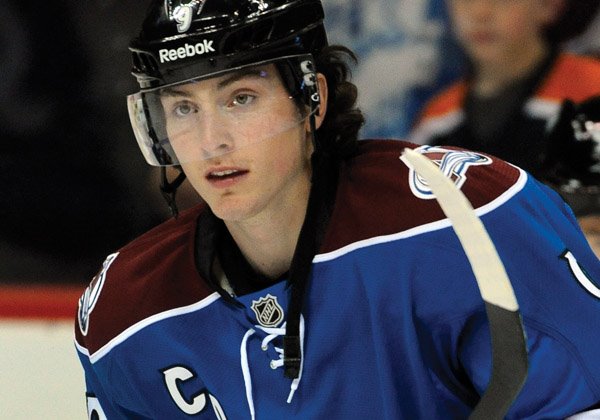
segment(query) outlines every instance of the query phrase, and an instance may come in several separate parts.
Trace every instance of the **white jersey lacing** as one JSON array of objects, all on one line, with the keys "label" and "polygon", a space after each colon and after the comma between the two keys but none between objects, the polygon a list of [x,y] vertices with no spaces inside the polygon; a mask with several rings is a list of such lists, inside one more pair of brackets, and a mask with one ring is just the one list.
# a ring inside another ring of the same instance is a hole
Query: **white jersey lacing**
[{"label": "white jersey lacing", "polygon": [[[252,420],[255,420],[255,412],[252,389],[252,384],[248,360],[247,349],[247,343],[250,336],[257,331],[251,327],[245,334],[242,340],[240,350],[241,362],[241,366],[245,385],[246,395]],[[286,403],[291,403],[295,392],[298,388],[302,376],[304,357],[303,358],[304,330],[304,319],[301,314],[300,321],[300,343],[301,359],[299,376],[291,381],[290,392]],[[257,325],[255,327],[269,334],[262,340],[261,347],[263,351],[267,350],[270,342],[276,338],[285,335],[286,331],[286,322],[282,326],[274,328],[270,328]],[[282,348],[274,347],[279,356],[279,359],[271,360],[270,366],[273,370],[284,366],[284,352]]]}]

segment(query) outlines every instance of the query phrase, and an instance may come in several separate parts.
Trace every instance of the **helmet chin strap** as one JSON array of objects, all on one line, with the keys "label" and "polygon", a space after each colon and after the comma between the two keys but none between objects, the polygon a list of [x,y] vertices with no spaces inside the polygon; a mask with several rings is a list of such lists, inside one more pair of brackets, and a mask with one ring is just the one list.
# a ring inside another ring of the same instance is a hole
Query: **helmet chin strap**
[{"label": "helmet chin strap", "polygon": [[179,173],[175,179],[171,183],[168,179],[167,174],[167,167],[161,166],[161,174],[160,189],[163,196],[170,210],[171,214],[174,218],[178,218],[178,210],[176,200],[176,196],[177,188],[182,184],[186,177],[186,176],[181,167],[177,167]]},{"label": "helmet chin strap", "polygon": [[317,138],[315,115],[313,112],[310,117],[311,136],[314,148],[312,156],[312,163],[311,190],[309,196],[306,214],[299,236],[292,261],[288,282],[290,286],[290,295],[285,335],[283,339],[284,343],[284,375],[291,379],[297,378],[301,375],[302,357],[300,331],[300,319],[306,292],[307,283],[311,273],[312,261],[320,246],[321,236],[319,232],[319,224],[322,219],[323,204],[331,190],[331,184],[335,184],[335,177],[330,173],[334,168],[327,159]]}]

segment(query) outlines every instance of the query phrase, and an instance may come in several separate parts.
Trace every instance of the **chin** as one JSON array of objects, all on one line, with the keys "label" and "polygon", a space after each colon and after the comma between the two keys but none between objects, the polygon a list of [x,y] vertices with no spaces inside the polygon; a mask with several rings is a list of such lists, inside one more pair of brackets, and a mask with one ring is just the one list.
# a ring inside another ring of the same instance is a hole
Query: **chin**
[{"label": "chin", "polygon": [[235,202],[231,202],[209,203],[209,206],[214,214],[220,219],[225,221],[238,222],[249,218],[255,213],[251,203],[235,200]]}]

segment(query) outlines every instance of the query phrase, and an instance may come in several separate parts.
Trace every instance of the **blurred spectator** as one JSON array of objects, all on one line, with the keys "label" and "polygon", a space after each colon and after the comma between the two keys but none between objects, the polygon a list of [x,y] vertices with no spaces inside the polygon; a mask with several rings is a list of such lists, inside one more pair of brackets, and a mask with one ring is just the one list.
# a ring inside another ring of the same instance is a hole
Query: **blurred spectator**
[{"label": "blurred spectator", "polygon": [[[460,146],[492,154],[518,165],[562,192],[579,216],[588,216],[600,210],[597,195],[588,189],[565,192],[555,176],[556,159],[573,152],[554,148],[553,129],[561,111],[600,94],[600,61],[591,57],[566,52],[562,49],[565,42],[583,34],[597,12],[600,4],[599,0],[446,0],[454,34],[467,56],[466,75],[429,101],[411,135],[411,140],[419,144],[450,145]],[[564,176],[559,180],[570,184],[579,169],[572,166],[569,176]],[[578,147],[565,139],[560,145],[570,145],[584,154],[592,148]],[[569,160],[576,165],[593,157],[580,155]],[[566,169],[566,162],[562,162],[563,176]],[[590,210],[590,204],[599,206]],[[591,170],[593,162],[585,168]]]},{"label": "blurred spectator", "polygon": [[598,5],[598,1],[540,0],[509,1],[497,0],[447,0],[455,35],[466,53],[468,61],[466,77],[434,97],[427,105],[411,137],[417,143],[460,145],[494,154],[519,165],[535,174],[540,167],[544,156],[546,124],[558,115],[562,101],[567,98],[578,102],[600,93],[600,63],[596,60],[560,52],[559,43],[585,30],[585,23],[581,19],[592,15]]},{"label": "blurred spectator", "polygon": [[3,58],[0,62],[0,118],[3,147],[0,153],[0,175],[2,182],[0,207],[0,282],[88,282],[104,256],[166,217],[165,207],[159,192],[150,189],[155,183],[139,154],[125,113],[125,95],[133,90],[131,78],[126,78],[131,58],[120,46],[134,33],[123,33],[123,28],[136,27],[143,12],[138,0],[120,1],[61,1],[27,2],[8,0],[0,12],[0,50]]}]

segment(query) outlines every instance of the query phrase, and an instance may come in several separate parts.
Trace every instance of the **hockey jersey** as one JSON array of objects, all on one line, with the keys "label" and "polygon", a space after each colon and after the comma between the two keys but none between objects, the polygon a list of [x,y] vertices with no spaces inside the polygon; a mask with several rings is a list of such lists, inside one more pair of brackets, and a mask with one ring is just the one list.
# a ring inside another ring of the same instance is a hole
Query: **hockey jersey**
[{"label": "hockey jersey", "polygon": [[[341,164],[334,206],[319,251],[313,259],[302,311],[300,329],[302,360],[299,378],[289,379],[283,375],[281,357],[289,295],[285,279],[261,290],[227,299],[201,276],[194,250],[211,237],[196,237],[196,225],[208,212],[202,204],[161,225],[108,257],[81,299],[76,327],[76,348],[85,372],[89,418],[128,419],[465,419],[487,387],[491,369],[490,337],[484,305],[470,266],[458,239],[430,191],[400,158],[403,148],[416,146],[396,141],[361,141],[357,155]],[[516,292],[527,336],[529,371],[527,381],[510,410],[508,419],[559,419],[590,408],[600,403],[600,332],[600,265],[581,233],[569,209],[556,194],[518,168],[487,155],[446,148],[419,147],[419,151],[450,171],[453,181],[466,194],[490,235]]]},{"label": "hockey jersey", "polygon": [[591,97],[600,95],[600,62],[594,58],[567,53],[553,53],[529,79],[515,110],[506,116],[506,120],[491,138],[482,139],[473,134],[472,125],[465,107],[469,91],[469,82],[465,79],[459,80],[431,99],[426,105],[410,135],[410,140],[418,144],[445,145],[453,145],[492,154],[519,166],[539,177],[544,177],[540,170],[543,165],[548,151],[547,132],[558,117],[563,101],[569,99],[577,104]]}]

